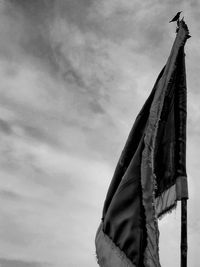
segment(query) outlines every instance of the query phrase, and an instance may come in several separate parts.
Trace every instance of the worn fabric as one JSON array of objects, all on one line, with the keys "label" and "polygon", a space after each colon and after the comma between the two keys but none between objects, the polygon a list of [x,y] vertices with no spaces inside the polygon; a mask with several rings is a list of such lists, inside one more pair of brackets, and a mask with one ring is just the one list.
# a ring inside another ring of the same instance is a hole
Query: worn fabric
[{"label": "worn fabric", "polygon": [[95,241],[97,250],[98,252],[98,259],[97,259],[100,266],[109,267],[113,266],[118,267],[136,267],[136,265],[131,262],[127,257],[125,253],[115,245],[115,244],[104,232],[102,228],[103,226],[104,225],[100,224],[96,237]]},{"label": "worn fabric", "polygon": [[180,21],[180,28],[178,32],[169,57],[167,63],[159,75],[151,93],[137,117],[121,155],[109,188],[104,205],[101,225],[96,235],[96,251],[99,265],[102,267],[116,267],[120,266],[139,267],[160,267],[158,243],[159,239],[159,234],[157,222],[157,218],[174,207],[177,200],[187,197],[187,179],[185,161],[186,127],[186,79],[185,70],[184,47],[186,41],[188,37],[188,30],[184,21]]}]

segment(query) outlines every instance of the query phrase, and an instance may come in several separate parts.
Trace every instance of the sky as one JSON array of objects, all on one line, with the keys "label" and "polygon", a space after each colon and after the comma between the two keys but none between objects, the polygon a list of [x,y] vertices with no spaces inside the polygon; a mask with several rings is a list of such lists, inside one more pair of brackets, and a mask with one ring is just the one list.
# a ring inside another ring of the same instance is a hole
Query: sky
[{"label": "sky", "polygon": [[[175,37],[175,24],[167,22],[181,9],[192,36],[187,42],[185,49],[186,57],[188,95],[187,148],[187,167],[189,186],[188,217],[188,266],[199,267],[198,249],[200,245],[200,213],[199,209],[200,197],[200,172],[199,165],[200,151],[198,147],[200,140],[200,88],[200,55],[200,1],[121,0],[0,0],[0,164],[0,267],[7,267],[96,267],[94,238],[100,221],[105,196],[117,162],[135,118],[151,91],[158,74],[166,62]],[[160,235],[160,257],[162,267],[178,266],[180,255],[180,208],[178,204],[177,209],[159,221]]]}]

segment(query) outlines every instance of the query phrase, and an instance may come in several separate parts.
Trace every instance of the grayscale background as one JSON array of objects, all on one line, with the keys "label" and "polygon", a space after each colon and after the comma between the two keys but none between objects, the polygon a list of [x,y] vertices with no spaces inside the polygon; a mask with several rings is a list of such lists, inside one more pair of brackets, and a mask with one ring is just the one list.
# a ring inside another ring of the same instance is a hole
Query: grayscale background
[{"label": "grayscale background", "polygon": [[[116,0],[0,0],[0,267],[90,267],[97,266],[95,254],[94,237],[100,220],[105,197],[115,166],[133,123],[138,113],[149,94],[160,71],[166,62],[175,37],[176,24],[168,21],[181,9],[192,36],[186,43],[186,58],[188,93],[187,163],[190,199],[188,203],[188,267],[199,267],[200,227],[200,152],[199,148],[200,132],[200,5],[200,1]],[[160,231],[160,254],[162,267],[179,266],[180,228],[180,211],[179,206],[176,211],[159,221]]]}]

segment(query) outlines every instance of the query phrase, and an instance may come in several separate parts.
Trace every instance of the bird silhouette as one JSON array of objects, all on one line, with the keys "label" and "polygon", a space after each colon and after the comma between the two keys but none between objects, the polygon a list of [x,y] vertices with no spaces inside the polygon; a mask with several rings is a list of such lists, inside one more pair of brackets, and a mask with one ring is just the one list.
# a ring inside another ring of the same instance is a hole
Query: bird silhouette
[{"label": "bird silhouette", "polygon": [[177,13],[174,18],[170,21],[169,20],[169,24],[171,22],[179,21],[179,18],[182,11],[181,11]]}]

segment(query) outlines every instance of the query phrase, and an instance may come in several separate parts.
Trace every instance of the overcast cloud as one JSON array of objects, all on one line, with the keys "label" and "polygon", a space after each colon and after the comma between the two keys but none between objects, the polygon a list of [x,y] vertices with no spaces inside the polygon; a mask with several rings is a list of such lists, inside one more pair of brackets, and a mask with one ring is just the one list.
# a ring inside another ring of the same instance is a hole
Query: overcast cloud
[{"label": "overcast cloud", "polygon": [[[200,42],[200,1],[191,1],[115,0],[0,0],[0,136],[0,215],[0,267],[64,267],[91,267],[96,266],[94,239],[96,230],[100,221],[104,199],[116,164],[134,120],[151,90],[159,72],[165,64],[175,37],[175,25],[167,23],[177,11],[182,10],[192,36],[186,44],[186,58],[188,93],[188,128],[187,161],[190,196],[188,211],[188,223],[189,253],[188,266],[198,267],[198,249],[200,245],[200,214],[199,210],[200,194],[199,145],[200,122],[199,90],[200,56],[199,48]],[[160,245],[161,263],[163,267],[178,266],[179,262],[180,232],[180,211],[179,207],[173,213],[160,221]]]}]

